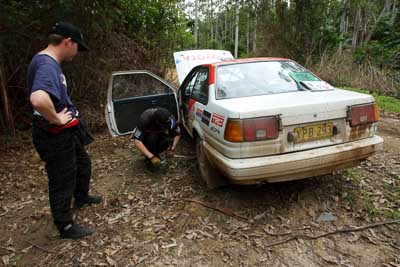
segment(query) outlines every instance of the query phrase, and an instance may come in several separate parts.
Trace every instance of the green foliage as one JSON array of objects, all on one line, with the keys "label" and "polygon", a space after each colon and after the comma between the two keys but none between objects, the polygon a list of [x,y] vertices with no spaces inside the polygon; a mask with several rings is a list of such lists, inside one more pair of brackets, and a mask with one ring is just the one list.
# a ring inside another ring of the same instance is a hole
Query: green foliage
[{"label": "green foliage", "polygon": [[393,20],[392,16],[387,15],[377,23],[375,30],[372,36],[373,40],[369,42],[362,45],[356,49],[354,54],[354,58],[358,63],[362,63],[366,61],[381,67],[385,67],[395,69],[400,69],[400,24],[397,20]]},{"label": "green foliage", "polygon": [[327,20],[320,28],[320,32],[318,38],[320,42],[325,46],[320,48],[332,49],[336,48],[338,45],[340,40],[340,36],[336,28],[333,20]]},{"label": "green foliage", "polygon": [[[376,21],[376,24],[371,29],[371,41],[361,44],[356,50],[354,56],[356,62],[360,63],[367,62],[382,67],[396,69],[400,69],[400,15],[395,3],[393,3],[392,10],[388,9],[385,13],[381,13]],[[370,3],[368,7],[375,11],[377,15],[379,11],[379,5],[374,5]],[[385,4],[392,2],[388,0]]]},{"label": "green foliage", "polygon": [[[78,104],[84,103],[83,107],[92,110],[88,113],[100,110],[99,106],[103,104],[106,98],[107,82],[111,71],[133,69],[148,69],[161,75],[164,68],[172,63],[172,51],[185,49],[193,43],[192,35],[187,30],[187,20],[180,0],[169,1],[165,0],[61,0],[34,0],[28,5],[25,1],[11,0],[3,1],[1,3],[0,30],[0,67],[6,78],[7,95],[10,108],[15,120],[29,122],[29,104],[25,84],[26,69],[33,55],[44,48],[47,43],[46,39],[51,27],[55,22],[64,20],[71,22],[82,29],[87,44],[93,51],[89,53],[81,53],[73,62],[63,64],[63,70],[66,75],[70,93],[74,102]],[[104,120],[101,116],[92,115],[102,125]]]},{"label": "green foliage", "polygon": [[207,48],[210,49],[218,49],[220,50],[225,49],[223,44],[217,40],[213,39],[209,41],[208,42]]},{"label": "green foliage", "polygon": [[358,63],[369,62],[378,66],[383,67],[395,69],[400,69],[400,24],[395,21],[392,16],[387,15],[377,23],[375,30],[372,36],[373,40],[360,46],[361,47],[356,48],[354,55],[354,58]]},{"label": "green foliage", "polygon": [[371,62],[374,64],[381,66],[385,65],[390,59],[393,55],[392,55],[394,51],[392,51],[386,48],[385,45],[377,41],[372,41],[370,42],[357,48],[354,53],[353,56],[357,63],[362,64],[360,63],[367,62]]}]

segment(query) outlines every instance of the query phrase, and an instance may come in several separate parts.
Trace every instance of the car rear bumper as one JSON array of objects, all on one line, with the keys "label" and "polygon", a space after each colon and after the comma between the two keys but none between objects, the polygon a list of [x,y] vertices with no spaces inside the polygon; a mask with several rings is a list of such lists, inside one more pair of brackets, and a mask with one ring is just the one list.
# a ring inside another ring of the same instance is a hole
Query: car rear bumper
[{"label": "car rear bumper", "polygon": [[241,159],[232,159],[226,157],[213,148],[208,143],[203,142],[204,149],[207,157],[212,165],[224,174],[232,183],[243,184],[251,184],[265,182],[276,182],[293,180],[325,174],[355,166],[375,152],[383,149],[383,139],[378,136],[368,138],[343,144],[279,155]]}]

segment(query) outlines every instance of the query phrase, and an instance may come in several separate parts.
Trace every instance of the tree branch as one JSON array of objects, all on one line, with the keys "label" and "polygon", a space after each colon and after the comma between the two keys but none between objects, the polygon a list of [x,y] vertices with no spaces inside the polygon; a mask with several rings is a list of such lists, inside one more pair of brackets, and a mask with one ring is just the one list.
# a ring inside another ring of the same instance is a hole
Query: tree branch
[{"label": "tree branch", "polygon": [[48,253],[56,253],[54,252],[55,251],[49,250],[34,243],[28,240],[25,240],[25,242],[35,247]]},{"label": "tree branch", "polygon": [[228,210],[212,206],[210,204],[199,201],[198,200],[190,199],[183,198],[182,200],[189,202],[191,202],[199,204],[203,206],[214,210],[224,214],[249,223],[249,219],[245,217],[234,213]]},{"label": "tree branch", "polygon": [[372,228],[384,225],[391,224],[400,223],[400,220],[391,220],[393,221],[388,221],[370,224],[368,225],[357,227],[352,228],[338,229],[334,231],[329,232],[314,236],[311,236],[302,234],[298,234],[288,238],[272,243],[266,245],[265,247],[270,247],[275,246],[289,242],[295,240],[300,239],[313,240],[331,235],[342,233],[353,232],[362,231],[366,229]]}]

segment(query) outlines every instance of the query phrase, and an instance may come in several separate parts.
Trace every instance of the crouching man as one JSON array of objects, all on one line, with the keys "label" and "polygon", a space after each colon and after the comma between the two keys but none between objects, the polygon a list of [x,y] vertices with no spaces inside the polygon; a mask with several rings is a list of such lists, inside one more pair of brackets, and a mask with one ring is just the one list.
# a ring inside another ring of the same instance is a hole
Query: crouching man
[{"label": "crouching man", "polygon": [[175,149],[180,139],[181,131],[173,115],[165,108],[156,108],[152,109],[148,109],[143,112],[140,117],[137,126],[133,132],[132,138],[137,149],[146,157],[145,161],[147,166],[159,167],[161,163],[160,154],[165,151],[167,157],[173,157]]}]

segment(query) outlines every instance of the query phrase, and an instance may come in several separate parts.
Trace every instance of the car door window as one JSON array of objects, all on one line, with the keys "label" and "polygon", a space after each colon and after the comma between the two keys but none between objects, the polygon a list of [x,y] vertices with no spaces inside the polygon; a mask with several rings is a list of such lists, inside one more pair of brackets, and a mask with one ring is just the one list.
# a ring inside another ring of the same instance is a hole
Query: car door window
[{"label": "car door window", "polygon": [[192,73],[191,77],[184,88],[183,93],[183,97],[186,99],[191,97],[193,89],[196,81],[197,75],[198,77],[198,72],[196,71]]},{"label": "car door window", "polygon": [[198,73],[192,92],[192,97],[195,99],[199,102],[205,105],[208,103],[208,69],[206,68],[201,68]]},{"label": "car door window", "polygon": [[182,116],[184,123],[188,123],[189,121],[189,103],[196,80],[198,74],[198,70],[193,70],[184,81],[182,85],[180,93],[181,97],[182,110]]},{"label": "car door window", "polygon": [[112,96],[113,100],[128,98],[133,96],[137,97],[144,96],[164,94],[168,94],[173,93],[172,89],[168,86],[162,82],[157,79],[146,73],[137,73],[133,75],[126,74],[124,75],[117,75],[113,77],[112,92]]}]

